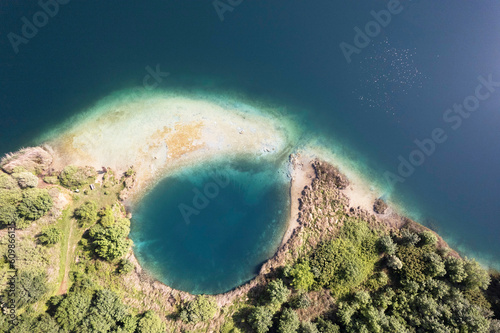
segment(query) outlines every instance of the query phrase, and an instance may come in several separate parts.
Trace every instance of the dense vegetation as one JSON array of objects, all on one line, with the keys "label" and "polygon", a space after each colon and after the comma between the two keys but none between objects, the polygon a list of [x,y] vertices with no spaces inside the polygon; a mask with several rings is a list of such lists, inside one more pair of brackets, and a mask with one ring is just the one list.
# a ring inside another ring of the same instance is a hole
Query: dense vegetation
[{"label": "dense vegetation", "polygon": [[[116,178],[112,170],[106,170],[94,191],[87,185],[96,181],[97,173],[93,168],[69,166],[59,173],[40,173],[16,166],[0,174],[0,223],[2,227],[14,225],[21,230],[15,246],[17,275],[9,280],[9,237],[0,237],[0,279],[6,287],[1,294],[4,300],[9,298],[9,290],[15,288],[17,292],[13,299],[18,321],[17,325],[10,325],[7,307],[0,316],[0,332],[24,332],[45,333],[84,332],[157,333],[163,332],[280,333],[400,332],[479,333],[500,332],[500,277],[491,277],[474,259],[462,258],[439,242],[435,233],[410,223],[404,228],[388,228],[366,215],[349,208],[337,191],[347,186],[347,181],[330,167],[317,165],[312,201],[322,203],[313,209],[297,238],[297,242],[280,264],[260,277],[252,287],[219,309],[217,297],[171,294],[168,303],[175,305],[167,308],[163,290],[141,280],[151,281],[141,273],[131,255],[130,222],[124,207],[119,200],[122,190],[134,183],[135,171],[131,168],[120,178]],[[68,200],[63,213],[56,209],[61,196]],[[65,266],[68,262],[68,288],[64,288]],[[386,207],[380,202],[376,202],[378,213],[382,214]],[[146,308],[142,302],[146,297],[153,298]],[[133,284],[139,284],[148,291],[141,290]]]}]

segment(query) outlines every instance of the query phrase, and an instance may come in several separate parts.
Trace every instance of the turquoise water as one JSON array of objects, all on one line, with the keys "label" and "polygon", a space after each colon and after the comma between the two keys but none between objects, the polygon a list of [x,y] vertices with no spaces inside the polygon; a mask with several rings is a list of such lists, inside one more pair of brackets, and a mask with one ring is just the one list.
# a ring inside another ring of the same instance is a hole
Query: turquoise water
[{"label": "turquoise water", "polygon": [[262,263],[274,254],[283,236],[289,212],[288,179],[279,169],[279,165],[257,163],[253,161],[234,161],[200,166],[186,169],[161,181],[134,209],[130,236],[135,245],[134,250],[137,257],[142,266],[157,279],[174,288],[197,294],[215,294],[225,292],[253,278],[258,272]]}]

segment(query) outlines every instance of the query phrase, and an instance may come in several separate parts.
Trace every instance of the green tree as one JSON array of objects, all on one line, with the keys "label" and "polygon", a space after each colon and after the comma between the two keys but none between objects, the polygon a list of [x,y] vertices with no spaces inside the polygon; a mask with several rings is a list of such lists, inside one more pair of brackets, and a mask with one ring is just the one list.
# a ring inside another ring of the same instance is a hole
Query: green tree
[{"label": "green tree", "polygon": [[302,290],[307,291],[311,288],[314,283],[314,277],[309,264],[306,260],[305,262],[296,263],[293,267],[289,274],[292,279],[292,287],[297,290]]},{"label": "green tree", "polygon": [[423,245],[436,245],[438,239],[434,232],[433,232],[429,230],[425,230],[419,234],[419,236],[421,239],[422,246]]},{"label": "green tree", "polygon": [[320,333],[340,333],[340,327],[337,325],[328,320],[326,320],[322,317],[318,317],[317,322],[317,326]]},{"label": "green tree", "polygon": [[19,215],[29,220],[36,220],[45,215],[47,211],[51,209],[53,205],[53,201],[46,189],[40,189],[34,188],[23,191],[23,197],[21,202],[18,207],[18,211]]},{"label": "green tree", "polygon": [[95,292],[91,305],[87,314],[80,325],[80,330],[84,332],[95,333],[105,333],[116,330],[127,314],[126,308],[121,302],[120,298],[112,291],[106,289],[102,290],[99,290]]},{"label": "green tree", "polygon": [[389,235],[385,235],[381,237],[380,237],[378,241],[378,245],[380,252],[385,253],[389,255],[393,255],[396,253],[397,247],[397,246]]},{"label": "green tree", "polygon": [[131,245],[131,241],[126,238],[130,232],[130,228],[126,225],[122,224],[116,224],[106,228],[99,224],[96,224],[89,232],[90,236],[93,237],[92,245],[93,244],[95,253],[100,257],[108,261],[112,261],[120,258],[127,253]]},{"label": "green tree", "polygon": [[162,333],[166,331],[165,325],[157,314],[152,311],[148,310],[143,315],[138,322],[136,333]]},{"label": "green tree", "polygon": [[48,314],[47,313],[43,313],[37,320],[33,322],[30,332],[33,333],[60,333],[60,328],[55,319]]},{"label": "green tree", "polygon": [[277,305],[281,305],[282,303],[286,302],[290,294],[290,290],[286,287],[281,279],[277,279],[270,282],[267,286],[266,291],[268,300],[273,304]]},{"label": "green tree", "polygon": [[431,252],[429,253],[424,254],[424,259],[427,265],[426,270],[427,275],[433,277],[442,276],[446,275],[445,264],[441,257],[437,253]]},{"label": "green tree", "polygon": [[98,209],[97,204],[93,201],[87,201],[81,206],[74,211],[74,215],[78,220],[81,227],[87,227],[92,225],[97,222],[98,218]]},{"label": "green tree", "polygon": [[190,323],[196,323],[211,320],[216,314],[218,309],[217,304],[213,298],[202,295],[195,299],[188,302],[181,311],[180,315],[183,320]]},{"label": "green tree", "polygon": [[264,306],[260,306],[253,309],[249,316],[248,320],[251,326],[255,331],[257,333],[264,333],[268,332],[272,324],[273,313],[271,309]]},{"label": "green tree", "polygon": [[465,270],[464,263],[461,259],[454,257],[447,257],[445,260],[445,268],[447,272],[447,275],[450,281],[454,283],[459,283],[463,281],[467,276],[467,274]]},{"label": "green tree", "polygon": [[481,266],[476,260],[472,259],[467,259],[467,257],[464,261],[464,269],[467,276],[463,283],[466,288],[469,289],[479,288],[485,290],[487,289],[489,285],[491,280],[489,275],[487,271],[481,267]]},{"label": "green tree", "polygon": [[417,245],[420,241],[421,240],[419,236],[419,235],[408,229],[402,229],[401,232],[401,240],[402,244],[409,246],[413,246]]},{"label": "green tree", "polygon": [[72,292],[67,295],[59,304],[55,313],[55,318],[59,325],[66,331],[72,332],[78,327],[85,316],[86,316],[91,304],[92,298],[92,294],[81,292]]},{"label": "green tree", "polygon": [[39,237],[39,240],[42,244],[47,245],[52,245],[57,243],[61,240],[62,236],[62,232],[59,228],[55,227],[49,227],[43,231]]},{"label": "green tree", "polygon": [[15,292],[15,303],[17,308],[21,308],[29,304],[32,304],[38,301],[47,293],[48,289],[46,282],[47,278],[46,274],[42,272],[38,272],[30,271],[23,270],[16,276],[15,283],[9,286],[14,288]]},{"label": "green tree", "polygon": [[106,207],[105,209],[99,212],[100,218],[100,222],[104,227],[108,227],[113,225],[115,223],[115,219],[113,211],[111,208],[112,207]]},{"label": "green tree", "polygon": [[297,313],[291,309],[287,308],[285,308],[282,312],[278,324],[278,332],[281,333],[296,333],[298,330],[300,323]]},{"label": "green tree", "polygon": [[308,321],[304,322],[302,322],[300,323],[299,332],[302,333],[320,333],[318,329],[316,324]]},{"label": "green tree", "polygon": [[117,270],[119,274],[123,274],[124,275],[128,274],[133,271],[134,267],[134,266],[130,260],[126,259],[121,259],[118,265],[118,266]]}]

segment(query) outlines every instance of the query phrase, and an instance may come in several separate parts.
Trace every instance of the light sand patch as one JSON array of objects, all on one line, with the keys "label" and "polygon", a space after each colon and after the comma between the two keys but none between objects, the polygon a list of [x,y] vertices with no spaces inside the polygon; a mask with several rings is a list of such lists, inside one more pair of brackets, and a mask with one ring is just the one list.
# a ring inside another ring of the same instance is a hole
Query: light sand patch
[{"label": "light sand patch", "polygon": [[69,164],[84,166],[88,165],[98,169],[109,166],[120,174],[133,165],[137,173],[136,193],[140,192],[156,180],[181,167],[233,156],[242,156],[256,160],[271,161],[283,155],[289,147],[287,131],[281,121],[272,117],[243,111],[204,100],[196,100],[179,97],[151,97],[116,105],[91,115],[48,143],[54,149],[56,157],[53,166],[58,170]]}]

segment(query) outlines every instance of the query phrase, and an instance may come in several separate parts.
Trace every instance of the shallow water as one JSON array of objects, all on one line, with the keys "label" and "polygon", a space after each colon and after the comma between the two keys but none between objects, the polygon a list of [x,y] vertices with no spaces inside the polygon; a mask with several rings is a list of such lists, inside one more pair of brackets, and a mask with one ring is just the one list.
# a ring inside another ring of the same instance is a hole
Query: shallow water
[{"label": "shallow water", "polygon": [[197,294],[214,294],[227,291],[253,278],[258,272],[262,263],[274,254],[283,236],[289,212],[288,179],[274,164],[262,165],[247,161],[234,161],[190,168],[164,179],[135,207],[132,222],[131,238],[135,243],[134,251],[141,265],[151,273],[154,277],[173,288]]}]

